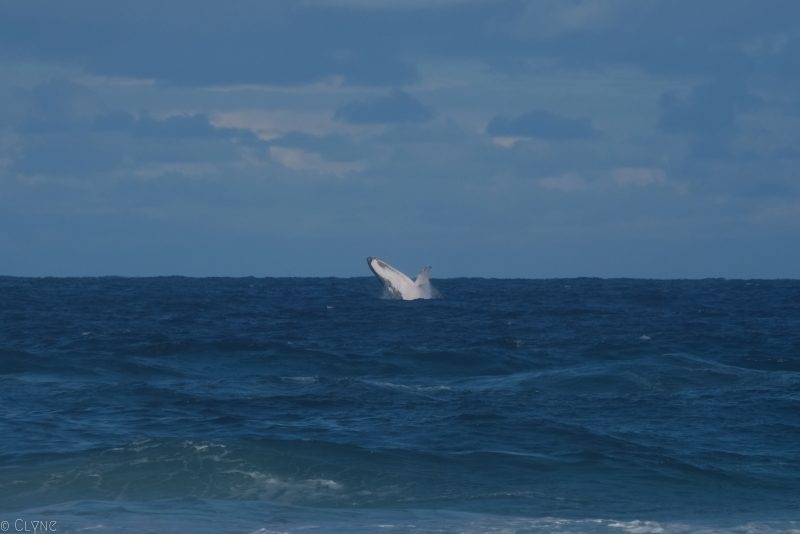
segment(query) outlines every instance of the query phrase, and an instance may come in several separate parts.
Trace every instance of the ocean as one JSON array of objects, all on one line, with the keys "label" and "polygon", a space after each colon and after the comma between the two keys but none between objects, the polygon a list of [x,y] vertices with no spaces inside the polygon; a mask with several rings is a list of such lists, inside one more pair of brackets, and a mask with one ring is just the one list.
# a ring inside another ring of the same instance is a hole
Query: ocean
[{"label": "ocean", "polygon": [[261,533],[294,532],[596,532],[609,533],[738,532],[800,532],[800,280],[433,279],[441,298],[415,301],[388,300],[375,278],[0,278],[0,532]]}]

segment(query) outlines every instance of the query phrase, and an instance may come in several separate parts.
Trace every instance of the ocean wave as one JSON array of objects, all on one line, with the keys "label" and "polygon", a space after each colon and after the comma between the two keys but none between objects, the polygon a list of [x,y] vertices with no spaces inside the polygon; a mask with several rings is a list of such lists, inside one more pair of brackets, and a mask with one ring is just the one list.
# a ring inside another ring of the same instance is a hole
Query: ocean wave
[{"label": "ocean wave", "polygon": [[769,518],[751,519],[733,514],[702,520],[681,517],[654,520],[645,518],[621,519],[610,517],[576,517],[551,514],[532,518],[519,513],[497,514],[441,509],[395,508],[355,508],[345,509],[297,507],[259,503],[246,503],[204,499],[182,499],[180,500],[130,501],[123,504],[115,501],[89,500],[23,510],[18,515],[31,518],[44,518],[55,522],[59,532],[83,532],[153,534],[188,531],[200,534],[224,532],[255,534],[284,534],[309,531],[319,531],[340,534],[371,534],[376,532],[434,534],[509,534],[514,533],[573,534],[796,534],[800,528],[800,521],[789,518]]},{"label": "ocean wave", "polygon": [[[751,474],[723,470],[671,457],[664,449],[576,428],[562,427],[559,431],[568,444],[576,434],[585,447],[541,447],[537,454],[510,444],[505,449],[438,452],[391,448],[366,448],[343,443],[254,439],[230,441],[210,440],[147,439],[118,446],[63,453],[21,454],[3,457],[4,476],[0,483],[0,504],[5,511],[81,499],[133,501],[186,498],[244,501],[257,500],[280,505],[327,507],[401,506],[466,508],[471,510],[526,509],[529,513],[560,509],[578,513],[611,507],[617,499],[626,499],[630,514],[646,510],[654,493],[663,495],[665,510],[675,491],[692,493],[697,504],[711,506],[727,495],[767,493],[770,484]],[[796,482],[785,480],[786,501],[796,502]],[[589,501],[578,496],[594,489],[605,488]],[[644,498],[640,500],[629,494],[635,486]],[[672,512],[684,506],[678,499]]]}]

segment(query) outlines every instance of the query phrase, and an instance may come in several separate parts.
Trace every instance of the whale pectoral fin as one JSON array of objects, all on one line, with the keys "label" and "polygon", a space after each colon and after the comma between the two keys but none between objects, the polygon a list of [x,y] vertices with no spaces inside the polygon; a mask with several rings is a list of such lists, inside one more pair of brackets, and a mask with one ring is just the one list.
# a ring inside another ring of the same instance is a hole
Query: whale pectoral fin
[{"label": "whale pectoral fin", "polygon": [[426,266],[417,276],[415,280],[415,285],[420,285],[428,283],[429,279],[429,275],[431,270],[431,266]]}]

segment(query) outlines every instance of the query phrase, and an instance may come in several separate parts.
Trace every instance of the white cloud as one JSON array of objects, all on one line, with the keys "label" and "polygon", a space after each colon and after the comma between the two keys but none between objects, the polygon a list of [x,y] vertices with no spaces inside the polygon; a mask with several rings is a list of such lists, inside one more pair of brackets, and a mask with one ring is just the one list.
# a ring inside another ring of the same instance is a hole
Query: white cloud
[{"label": "white cloud", "polygon": [[299,131],[321,135],[329,132],[338,128],[328,113],[308,112],[289,110],[248,110],[235,111],[218,113],[211,117],[211,122],[215,127],[236,128],[251,130],[264,140],[269,140],[291,131]]},{"label": "white cloud", "polygon": [[503,148],[512,148],[519,142],[524,140],[524,138],[519,137],[500,136],[496,137],[492,137],[492,142],[496,145]]},{"label": "white cloud", "polygon": [[244,109],[235,111],[216,113],[210,119],[211,124],[217,127],[234,128],[250,130],[263,140],[268,141],[290,132],[299,132],[321,136],[333,133],[356,133],[360,130],[367,134],[382,131],[384,125],[351,125],[339,122],[333,120],[333,114],[327,111],[323,112],[313,111],[300,111],[292,109]]},{"label": "white cloud", "polygon": [[319,154],[302,150],[301,149],[272,146],[269,150],[270,157],[283,166],[293,171],[340,176],[353,172],[363,171],[366,167],[366,162],[362,160],[344,162],[324,160]]}]

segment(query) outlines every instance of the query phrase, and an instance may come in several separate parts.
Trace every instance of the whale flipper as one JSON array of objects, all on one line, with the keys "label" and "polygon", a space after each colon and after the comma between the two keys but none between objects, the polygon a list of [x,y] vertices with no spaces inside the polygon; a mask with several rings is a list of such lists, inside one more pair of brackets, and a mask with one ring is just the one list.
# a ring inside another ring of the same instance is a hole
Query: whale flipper
[{"label": "whale flipper", "polygon": [[429,277],[431,269],[431,266],[425,266],[417,276],[415,280],[415,284],[425,283],[429,283]]},{"label": "whale flipper", "polygon": [[404,300],[427,299],[432,298],[433,294],[432,287],[429,280],[430,266],[424,268],[419,274],[415,280],[411,280],[408,276],[386,263],[378,258],[370,256],[367,260],[368,265],[374,274],[383,284],[388,293],[394,298]]}]

